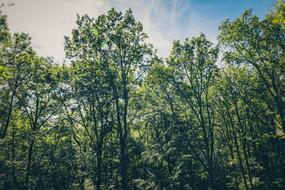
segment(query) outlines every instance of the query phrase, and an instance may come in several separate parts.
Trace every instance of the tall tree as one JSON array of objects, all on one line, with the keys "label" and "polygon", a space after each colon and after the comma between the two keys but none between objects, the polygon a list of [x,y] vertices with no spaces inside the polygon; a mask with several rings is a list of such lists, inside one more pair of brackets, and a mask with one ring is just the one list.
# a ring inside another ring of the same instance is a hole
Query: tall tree
[{"label": "tall tree", "polygon": [[[16,95],[20,86],[25,84],[27,81],[28,75],[30,75],[31,61],[30,57],[36,53],[32,50],[30,38],[27,34],[17,34],[17,33],[13,36],[9,46],[2,50],[3,56],[1,60],[2,74],[2,79],[3,79],[1,87],[4,96],[3,99],[4,104],[3,107],[6,112],[3,114],[5,117],[3,127],[0,138],[3,139],[5,136],[10,123],[13,110],[15,103]],[[5,46],[5,44],[2,45]]]},{"label": "tall tree", "polygon": [[257,16],[253,16],[251,11],[245,11],[245,13],[239,18],[232,21],[227,20],[219,27],[220,31],[219,40],[221,44],[225,46],[225,56],[231,64],[246,64],[254,68],[258,75],[262,80],[268,94],[264,96],[264,101],[268,104],[268,108],[276,113],[275,121],[277,130],[285,132],[285,111],[284,92],[282,89],[282,76],[280,70],[281,59],[284,53],[285,45],[285,34],[280,25],[273,24],[271,19],[267,18],[260,21]]},{"label": "tall tree", "polygon": [[191,126],[198,127],[198,138],[201,134],[201,139],[197,139],[199,151],[205,163],[209,181],[209,187],[215,188],[215,176],[214,172],[215,168],[214,161],[214,155],[215,151],[214,142],[214,125],[215,127],[214,114],[210,94],[211,87],[217,74],[217,69],[216,64],[218,53],[217,47],[213,47],[212,43],[206,39],[205,35],[201,34],[200,36],[190,39],[192,40],[186,39],[184,43],[177,41],[174,43],[172,51],[168,61],[168,63],[173,70],[173,76],[171,81],[182,101],[186,103],[191,111],[192,118],[189,124]]},{"label": "tall tree", "polygon": [[152,53],[151,46],[146,43],[145,41],[147,37],[143,30],[142,24],[135,21],[135,20],[130,9],[124,14],[113,9],[107,12],[107,14],[99,16],[97,20],[92,19],[87,16],[79,17],[77,21],[78,28],[73,30],[72,39],[66,38],[66,43],[67,55],[74,60],[79,60],[86,59],[88,62],[96,59],[100,62],[98,66],[107,78],[108,87],[111,87],[111,92],[116,115],[116,128],[119,135],[120,153],[120,163],[121,185],[121,189],[128,189],[128,149],[127,147],[130,129],[128,125],[128,118],[130,95],[139,83],[147,69],[152,57]]},{"label": "tall tree", "polygon": [[59,87],[59,83],[57,74],[55,69],[56,67],[53,68],[52,64],[52,60],[35,57],[32,57],[32,63],[30,73],[31,71],[31,76],[28,83],[20,89],[21,93],[18,97],[20,106],[23,113],[29,125],[30,129],[30,135],[27,156],[26,175],[25,180],[26,188],[30,189],[30,181],[31,169],[33,161],[34,146],[37,140],[37,135],[43,126],[44,126],[49,122],[56,120],[56,114],[62,107],[62,100],[61,91]]}]

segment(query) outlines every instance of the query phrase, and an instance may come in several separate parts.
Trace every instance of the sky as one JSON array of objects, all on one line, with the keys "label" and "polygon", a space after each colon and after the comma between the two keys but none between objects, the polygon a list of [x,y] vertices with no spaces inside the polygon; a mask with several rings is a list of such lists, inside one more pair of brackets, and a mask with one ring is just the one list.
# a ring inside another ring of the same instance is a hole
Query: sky
[{"label": "sky", "polygon": [[232,20],[238,17],[247,9],[252,9],[254,14],[262,18],[272,9],[274,0],[0,0],[0,4],[16,3],[14,6],[10,6],[2,7],[2,12],[8,16],[8,21],[9,27],[12,32],[24,32],[29,34],[32,38],[32,44],[35,50],[42,56],[52,56],[57,63],[61,63],[65,60],[64,45],[64,36],[70,36],[72,30],[75,26],[76,14],[82,15],[87,14],[91,17],[95,18],[100,15],[106,13],[111,7],[124,12],[128,9],[131,8],[136,19],[142,23],[145,31],[149,37],[149,42],[153,44],[158,51],[159,56],[163,57],[167,57],[171,48],[173,40],[180,40],[200,34],[201,32],[205,34],[209,40],[215,43],[218,32],[218,27],[224,20],[228,18]]}]

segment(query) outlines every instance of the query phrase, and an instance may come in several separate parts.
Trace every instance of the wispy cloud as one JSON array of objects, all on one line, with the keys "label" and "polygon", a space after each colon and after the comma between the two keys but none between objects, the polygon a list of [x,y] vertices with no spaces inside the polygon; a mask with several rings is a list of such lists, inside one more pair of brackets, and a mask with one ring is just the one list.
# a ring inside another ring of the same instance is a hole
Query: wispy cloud
[{"label": "wispy cloud", "polygon": [[[149,42],[153,44],[158,50],[159,55],[163,57],[167,57],[173,40],[186,38],[204,32],[210,40],[214,41],[216,37],[218,24],[226,17],[220,12],[211,8],[217,9],[220,3],[220,7],[230,6],[233,2],[237,8],[244,9],[244,7],[239,7],[237,1],[232,0],[228,0],[223,3],[220,1],[204,1],[205,5],[196,0],[47,0],[6,0],[16,4],[15,6],[7,7],[3,10],[8,16],[9,26],[13,32],[25,32],[31,35],[35,49],[43,56],[54,56],[56,61],[61,62],[64,60],[63,35],[70,35],[75,23],[76,14],[82,15],[87,14],[92,17],[96,17],[104,13],[113,7],[123,12],[131,7],[137,20],[143,23],[144,29],[149,37]],[[240,0],[241,3],[247,0]]]}]

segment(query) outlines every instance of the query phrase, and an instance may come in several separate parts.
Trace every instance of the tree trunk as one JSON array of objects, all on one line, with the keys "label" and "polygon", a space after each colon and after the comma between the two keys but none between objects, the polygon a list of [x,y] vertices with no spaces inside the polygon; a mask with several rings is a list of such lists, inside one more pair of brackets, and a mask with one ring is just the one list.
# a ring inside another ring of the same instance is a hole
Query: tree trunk
[{"label": "tree trunk", "polygon": [[98,143],[97,156],[97,175],[96,186],[96,190],[100,190],[101,185],[102,181],[101,170],[102,172],[102,143],[100,142]]},{"label": "tree trunk", "polygon": [[12,113],[14,99],[16,92],[16,88],[17,90],[16,86],[14,90],[13,90],[9,104],[8,111],[8,113],[5,125],[4,124],[4,128],[0,138],[3,139],[6,135],[7,130],[9,125]]},{"label": "tree trunk", "polygon": [[127,186],[127,162],[126,145],[126,139],[125,135],[126,137],[125,133],[122,137],[120,144],[121,144],[120,149],[120,160],[121,176],[121,186],[123,190],[127,190],[128,189]]},{"label": "tree trunk", "polygon": [[13,124],[12,133],[12,165],[13,163],[12,167],[12,171],[13,183],[13,188],[15,188],[16,190],[17,184],[16,173],[15,158],[16,154],[15,150],[16,152],[15,141],[15,124]]},{"label": "tree trunk", "polygon": [[30,187],[29,181],[30,179],[30,172],[32,161],[33,148],[35,141],[36,140],[32,139],[29,146],[28,153],[28,157],[26,171],[26,180],[25,178],[26,189],[29,189]]},{"label": "tree trunk", "polygon": [[276,98],[277,100],[277,105],[279,116],[281,121],[282,131],[283,129],[283,134],[285,134],[285,116],[283,102],[278,99],[280,98]]},{"label": "tree trunk", "polygon": [[245,128],[243,124],[242,125],[242,120],[239,113],[239,109],[237,104],[237,100],[234,100],[234,106],[238,122],[238,126],[242,129],[242,135],[241,139],[240,139],[243,151],[244,157],[246,162],[246,166],[248,173],[249,180],[250,184],[250,189],[253,189],[253,185],[251,173],[250,167],[247,154],[246,151],[246,146],[244,140],[244,139],[246,136],[245,132]]},{"label": "tree trunk", "polygon": [[128,103],[128,95],[126,82],[126,77],[127,76],[123,75],[124,86],[123,93],[124,104],[123,121],[123,128],[121,134],[121,166],[122,188],[124,190],[128,189],[127,172],[128,167],[127,166],[127,157],[128,159],[127,152],[127,140],[128,136],[127,121]]}]

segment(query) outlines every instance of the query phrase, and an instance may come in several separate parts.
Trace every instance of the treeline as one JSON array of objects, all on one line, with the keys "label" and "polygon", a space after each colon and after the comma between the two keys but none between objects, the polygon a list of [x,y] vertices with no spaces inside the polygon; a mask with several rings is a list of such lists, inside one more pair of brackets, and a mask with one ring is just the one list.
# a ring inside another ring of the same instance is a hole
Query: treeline
[{"label": "treeline", "polygon": [[227,20],[219,26],[218,46],[207,40],[204,34],[192,38],[174,42],[169,57],[164,60],[158,57],[153,46],[147,43],[147,36],[143,31],[143,25],[135,20],[131,10],[121,13],[113,9],[95,19],[86,16],[78,16],[75,27],[70,37],[65,37],[65,52],[70,64],[64,65],[56,64],[52,58],[45,58],[38,56],[31,46],[31,39],[27,34],[19,33],[11,34],[8,28],[6,15],[0,15],[0,138],[0,189],[168,189],[285,189],[285,135],[285,59],[284,54],[285,46],[284,3],[280,2],[277,7],[262,20],[248,11],[233,21]]}]

